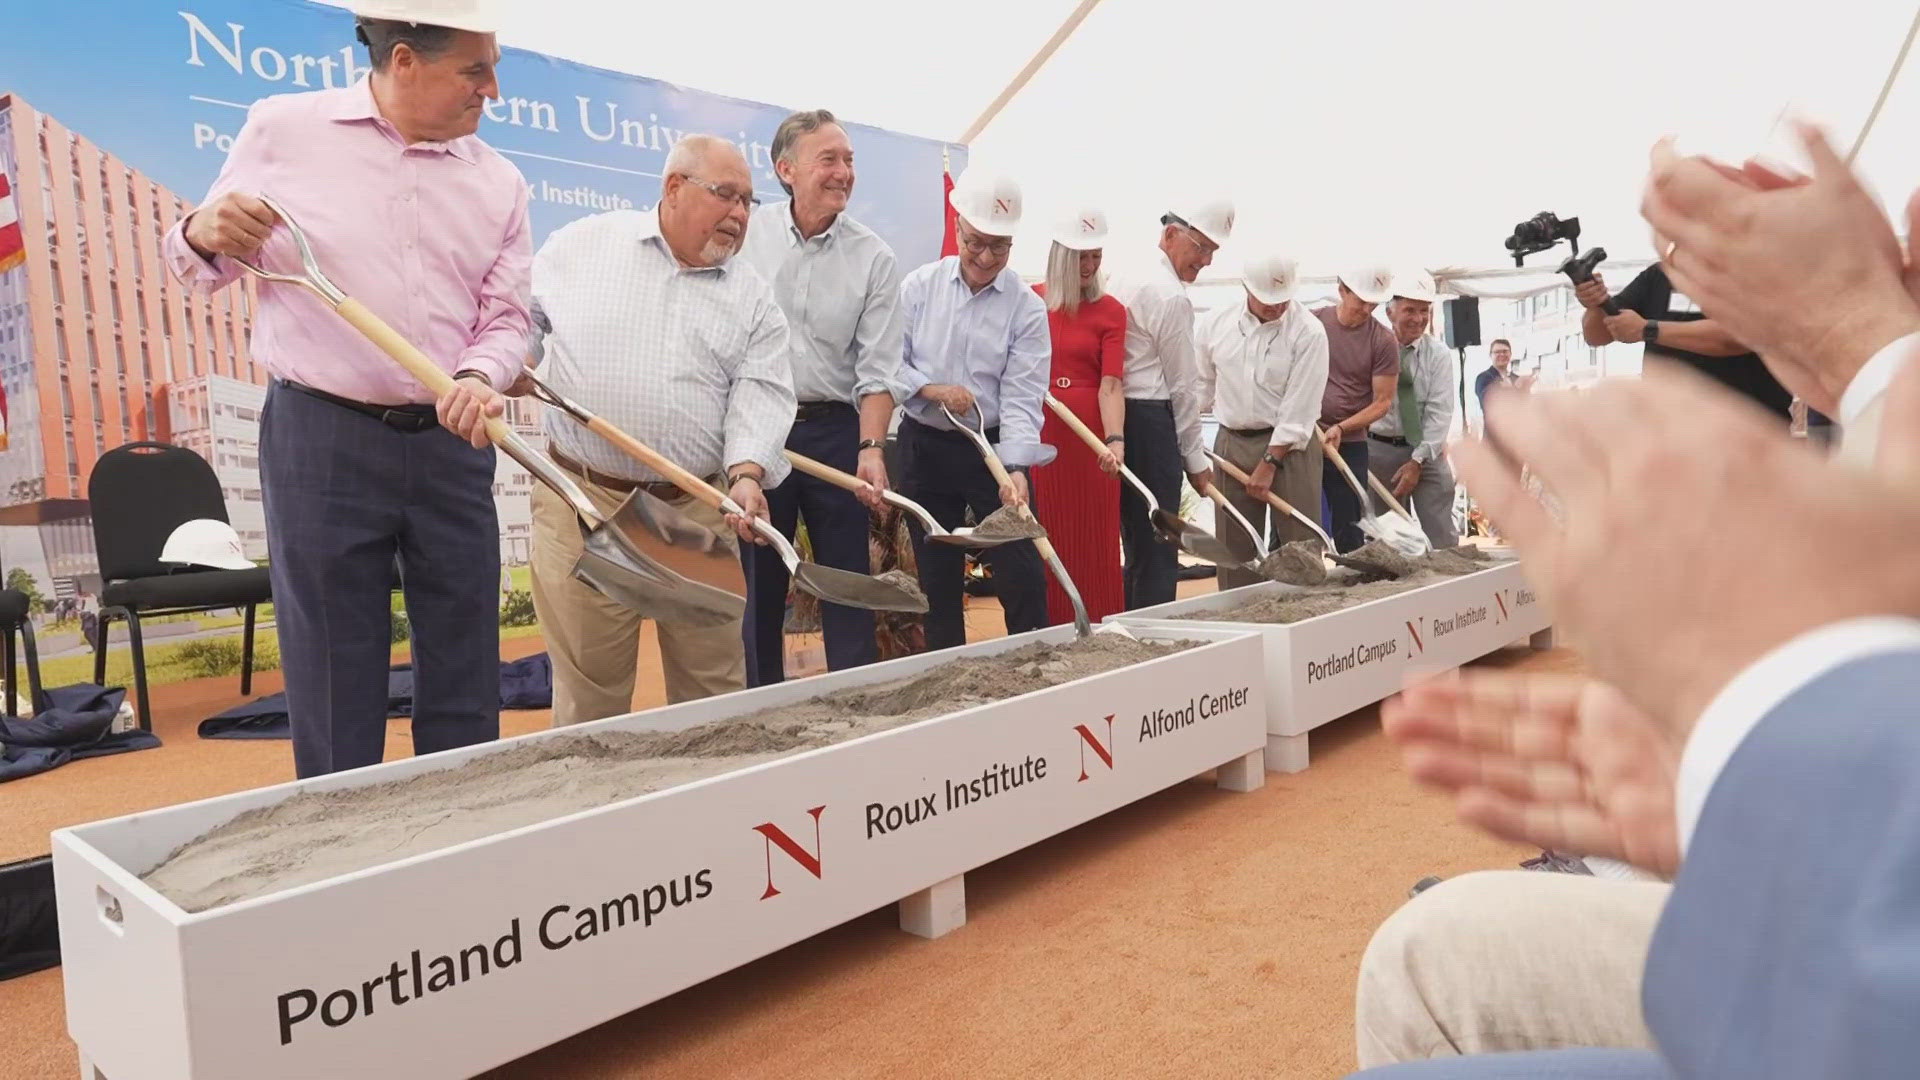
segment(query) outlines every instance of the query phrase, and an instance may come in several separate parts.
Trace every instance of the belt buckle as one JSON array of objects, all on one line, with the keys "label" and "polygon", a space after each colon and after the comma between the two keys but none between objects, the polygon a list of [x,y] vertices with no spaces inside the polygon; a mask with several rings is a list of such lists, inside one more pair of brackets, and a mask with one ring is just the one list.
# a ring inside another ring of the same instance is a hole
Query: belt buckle
[{"label": "belt buckle", "polygon": [[1073,385],[1071,379],[1064,377],[1055,377],[1054,382],[1055,386],[1059,388],[1069,388]]}]

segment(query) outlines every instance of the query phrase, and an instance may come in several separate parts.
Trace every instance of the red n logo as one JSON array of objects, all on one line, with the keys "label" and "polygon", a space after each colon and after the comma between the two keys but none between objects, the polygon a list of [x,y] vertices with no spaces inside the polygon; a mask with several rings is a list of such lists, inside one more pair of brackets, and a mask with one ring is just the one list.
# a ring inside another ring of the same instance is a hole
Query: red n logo
[{"label": "red n logo", "polygon": [[1502,623],[1509,617],[1509,613],[1505,604],[1503,592],[1496,592],[1495,598],[1500,610]]},{"label": "red n logo", "polygon": [[754,830],[762,835],[765,842],[767,866],[767,885],[762,900],[778,895],[780,891],[773,885],[771,873],[771,852],[776,846],[816,878],[821,878],[822,872],[820,829],[820,817],[826,806],[822,805],[810,809],[806,812],[813,818],[816,835],[815,850],[809,852],[779,827],[769,822],[754,826]]},{"label": "red n logo", "polygon": [[1405,623],[1417,652],[1424,653],[1424,646],[1420,634],[1413,621],[1409,620]]},{"label": "red n logo", "polygon": [[1075,730],[1081,738],[1080,759],[1082,770],[1077,782],[1084,781],[1089,778],[1086,768],[1086,752],[1089,747],[1110,771],[1114,765],[1114,759],[1110,747],[1113,741],[1112,730],[1114,716],[1110,714],[1104,718],[1107,728],[1107,742],[1104,746],[1097,736],[1085,725],[1076,725]]}]

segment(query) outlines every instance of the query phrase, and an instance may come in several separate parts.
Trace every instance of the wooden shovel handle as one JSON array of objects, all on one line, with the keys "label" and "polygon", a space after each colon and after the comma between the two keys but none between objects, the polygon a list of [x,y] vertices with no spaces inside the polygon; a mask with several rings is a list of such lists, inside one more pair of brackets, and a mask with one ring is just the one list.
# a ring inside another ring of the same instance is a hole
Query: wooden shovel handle
[{"label": "wooden shovel handle", "polygon": [[[989,449],[982,456],[990,472],[999,486],[1011,486],[1010,475],[996,453]],[[1035,537],[1032,542],[1043,559],[1056,560],[1057,556],[1047,537]],[[1019,513],[1028,520],[1038,522],[1031,508],[1031,487],[1029,483],[1029,501],[1020,505]]]},{"label": "wooden shovel handle", "polygon": [[1046,404],[1062,422],[1098,454],[1107,451],[1107,445],[1075,414],[1066,406],[1049,393],[1045,397]]},{"label": "wooden shovel handle", "polygon": [[[1214,460],[1216,465],[1227,475],[1245,486],[1251,485],[1251,477],[1243,470],[1222,456],[1215,455]],[[1267,502],[1283,512],[1296,517],[1301,516],[1298,511],[1277,494],[1270,490],[1265,497]],[[1223,500],[1225,495],[1218,495],[1216,488],[1213,493]]]},{"label": "wooden shovel handle", "polygon": [[[396,361],[438,399],[454,388],[454,378],[362,304],[350,297],[336,306],[337,313]],[[486,417],[485,427],[489,437],[495,444],[502,444],[511,437],[511,430],[501,417]]]},{"label": "wooden shovel handle", "polygon": [[688,495],[715,510],[724,513],[730,496],[597,415],[589,415],[586,421],[588,429],[614,445],[624,453],[658,473]]},{"label": "wooden shovel handle", "polygon": [[786,456],[795,469],[805,474],[834,485],[857,495],[865,493],[870,486],[866,481],[791,450],[786,450]]}]

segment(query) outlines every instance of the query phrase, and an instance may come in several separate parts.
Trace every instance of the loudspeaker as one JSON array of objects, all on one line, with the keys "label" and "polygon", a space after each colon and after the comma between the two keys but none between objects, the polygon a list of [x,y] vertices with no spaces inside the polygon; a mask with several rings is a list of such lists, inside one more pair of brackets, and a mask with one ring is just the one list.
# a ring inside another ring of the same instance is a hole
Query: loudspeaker
[{"label": "loudspeaker", "polygon": [[1477,297],[1459,297],[1446,300],[1446,335],[1449,348],[1458,349],[1480,345],[1480,326]]}]

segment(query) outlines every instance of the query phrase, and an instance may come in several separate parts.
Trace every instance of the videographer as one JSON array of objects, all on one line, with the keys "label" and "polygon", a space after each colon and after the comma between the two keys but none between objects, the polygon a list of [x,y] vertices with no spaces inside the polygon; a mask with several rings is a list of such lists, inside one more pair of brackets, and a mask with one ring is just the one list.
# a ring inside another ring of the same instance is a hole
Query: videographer
[{"label": "videographer", "polygon": [[1767,369],[1759,356],[1703,315],[1691,301],[1676,295],[1663,267],[1654,262],[1612,298],[1621,313],[1608,316],[1603,307],[1609,296],[1603,277],[1597,273],[1574,289],[1576,297],[1586,310],[1582,321],[1585,342],[1598,347],[1612,343],[1644,343],[1647,355],[1678,362],[1696,370],[1777,415],[1783,423],[1788,421],[1792,395]]}]

